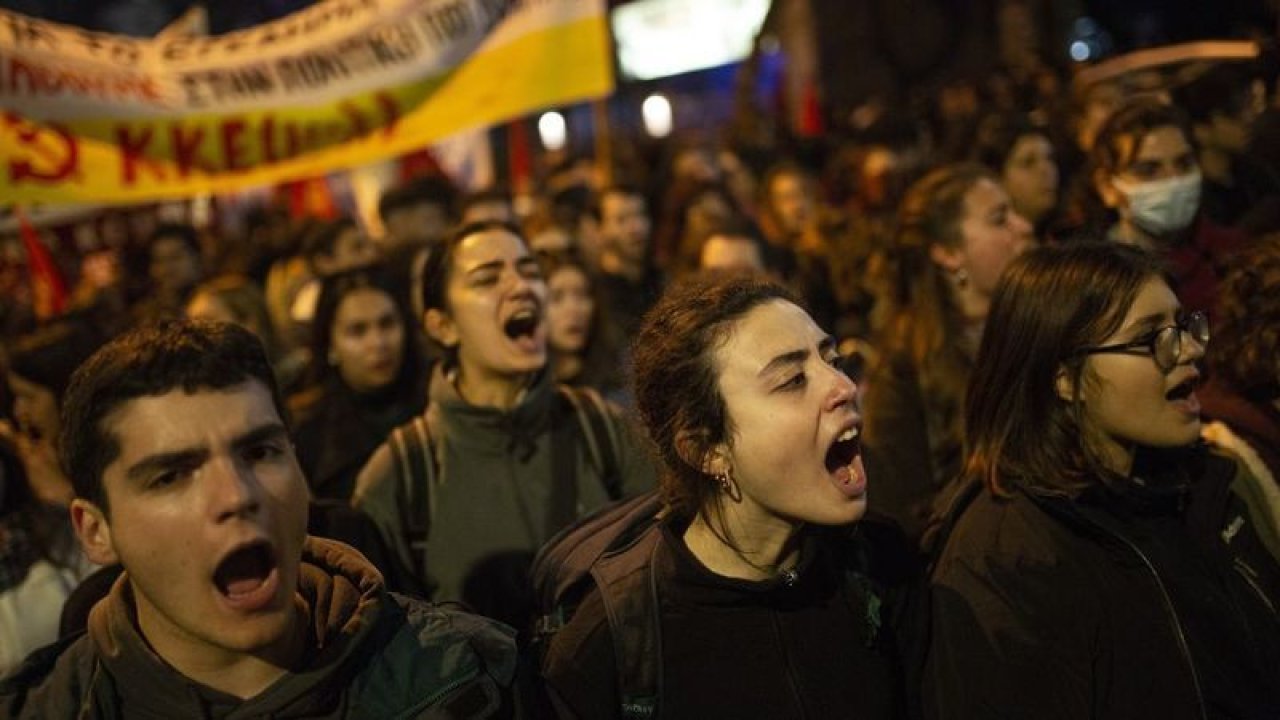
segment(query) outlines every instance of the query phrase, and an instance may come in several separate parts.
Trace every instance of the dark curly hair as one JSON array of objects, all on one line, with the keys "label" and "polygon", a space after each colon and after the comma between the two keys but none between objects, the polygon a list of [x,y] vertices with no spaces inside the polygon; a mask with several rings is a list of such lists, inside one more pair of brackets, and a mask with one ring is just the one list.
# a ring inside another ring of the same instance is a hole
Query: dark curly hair
[{"label": "dark curly hair", "polygon": [[1213,325],[1213,341],[1208,347],[1207,362],[1212,374],[1247,396],[1268,402],[1280,396],[1280,232],[1266,236],[1233,258],[1226,276],[1219,288],[1219,296]]}]

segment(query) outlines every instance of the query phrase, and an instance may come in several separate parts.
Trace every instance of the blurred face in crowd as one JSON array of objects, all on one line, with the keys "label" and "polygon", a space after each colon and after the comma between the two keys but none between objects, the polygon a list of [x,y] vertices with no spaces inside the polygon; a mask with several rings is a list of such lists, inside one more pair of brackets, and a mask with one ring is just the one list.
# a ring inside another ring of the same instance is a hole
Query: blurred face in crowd
[{"label": "blurred face in crowd", "polygon": [[1137,142],[1137,147],[1130,154],[1131,161],[1115,175],[1118,179],[1135,182],[1143,182],[1166,179],[1189,174],[1199,170],[1194,150],[1181,129],[1175,126],[1164,126],[1152,129]]},{"label": "blurred face in crowd", "polygon": [[428,309],[425,320],[428,333],[440,344],[457,350],[459,371],[463,382],[483,382],[487,379],[521,377],[541,369],[546,363],[546,333],[545,310],[547,290],[539,264],[520,237],[504,229],[492,229],[474,233],[461,240],[455,250],[445,295],[448,310]]},{"label": "blurred face in crowd", "polygon": [[[1167,371],[1161,369],[1148,348],[1136,348],[1129,351],[1092,354],[1087,357],[1081,395],[1086,429],[1110,469],[1124,475],[1130,473],[1135,447],[1172,448],[1193,444],[1200,436],[1200,408],[1193,386],[1200,374],[1195,365],[1204,357],[1205,347],[1184,332],[1175,364]],[[1118,330],[1099,344],[1105,346],[1126,343],[1146,338],[1158,329],[1175,325],[1182,312],[1175,294],[1162,279],[1152,277],[1136,297]]]},{"label": "blurred face in crowd", "polygon": [[607,192],[601,200],[600,234],[609,249],[627,263],[637,265],[646,261],[649,247],[651,223],[645,201],[642,195],[616,192]]},{"label": "blurred face in crowd", "polygon": [[13,397],[13,414],[19,430],[32,439],[42,439],[56,442],[60,425],[58,402],[53,390],[10,371],[7,376],[8,384]]},{"label": "blurred face in crowd", "polygon": [[590,281],[582,269],[575,266],[563,266],[554,271],[547,280],[548,301],[547,306],[548,341],[552,349],[559,353],[574,355],[584,352],[590,339],[590,333],[595,305],[591,292]]},{"label": "blurred face in crowd", "polygon": [[722,228],[733,216],[733,208],[727,197],[717,190],[709,190],[700,194],[686,209],[686,221],[684,230],[687,238],[699,241]]},{"label": "blurred face in crowd", "polygon": [[807,178],[797,173],[784,173],[773,178],[769,191],[770,204],[772,213],[782,232],[789,237],[794,237],[803,233],[809,226],[814,218],[816,204],[813,195],[811,184]]},{"label": "blurred face in crowd", "polygon": [[307,521],[308,491],[286,430],[268,389],[261,381],[252,380],[221,390],[171,391],[163,395],[138,397],[123,404],[101,422],[118,446],[118,456],[103,470],[102,483],[109,513],[82,498],[72,501],[72,519],[88,557],[97,564],[123,563],[136,605],[136,624],[152,649],[180,672],[200,678],[211,668],[252,659],[275,668],[274,678],[284,673],[296,644],[298,569]]},{"label": "blurred face in crowd", "polygon": [[341,300],[334,316],[330,344],[330,362],[336,366],[344,382],[353,389],[360,392],[373,391],[390,385],[399,374],[404,356],[405,328],[392,297],[380,289],[364,287],[353,290]]},{"label": "blurred face in crowd", "polygon": [[1253,125],[1266,106],[1266,95],[1265,84],[1260,80],[1240,90],[1233,107],[1223,107],[1221,111],[1212,113],[1206,125],[1198,125],[1195,129],[1197,139],[1202,147],[1215,149],[1233,156],[1237,156],[1245,152],[1252,136]]},{"label": "blurred face in crowd", "polygon": [[1029,247],[1032,239],[1031,225],[1014,210],[1008,195],[1000,185],[984,177],[971,187],[964,199],[964,214],[959,225],[961,241],[953,247],[934,245],[931,251],[933,259],[955,278],[961,295],[960,301],[974,315],[983,316],[1000,276],[1009,263]]},{"label": "blurred face in crowd", "polygon": [[445,208],[439,204],[427,201],[402,207],[388,214],[384,221],[386,233],[383,240],[388,249],[404,245],[424,245],[434,243],[446,235],[449,225],[448,213]]},{"label": "blurred face in crowd", "polygon": [[315,256],[316,269],[323,275],[331,275],[368,264],[378,257],[378,249],[358,227],[350,226],[340,232],[334,242],[331,254],[319,254]]},{"label": "blurred face in crowd", "polygon": [[1031,223],[1035,223],[1048,214],[1057,204],[1059,184],[1059,173],[1052,146],[1047,137],[1039,134],[1029,134],[1017,139],[1005,163],[1002,176],[1004,187],[1009,194],[1014,209]]},{"label": "blurred face in crowd", "polygon": [[686,148],[679,153],[673,163],[673,175],[678,179],[687,179],[705,182],[714,182],[720,179],[722,171],[717,159],[707,148]]},{"label": "blurred face in crowd", "polygon": [[1080,148],[1087,152],[1092,149],[1098,134],[1105,123],[1126,98],[1121,86],[1115,82],[1101,82],[1088,90],[1078,122],[1077,131],[1077,142]]},{"label": "blurred face in crowd", "polygon": [[239,324],[239,321],[231,311],[215,294],[201,291],[195,294],[189,302],[186,309],[186,316],[192,319],[234,323]]},{"label": "blurred face in crowd", "polygon": [[545,228],[531,235],[529,239],[530,246],[535,252],[556,253],[566,252],[573,248],[574,244],[573,238],[568,232],[561,228],[553,225]]},{"label": "blurred face in crowd", "polygon": [[772,300],[759,305],[734,322],[726,341],[715,350],[713,362],[730,425],[729,440],[712,451],[711,473],[729,472],[743,495],[738,512],[755,521],[809,522],[821,525],[845,525],[858,519],[865,513],[867,481],[860,452],[861,419],[855,407],[856,385],[838,366],[833,338],[820,330],[805,311],[786,300]]},{"label": "blurred face in crowd", "polygon": [[510,203],[500,199],[493,199],[474,203],[465,209],[461,222],[463,225],[484,222],[496,222],[513,223],[517,220],[516,215]]},{"label": "blurred face in crowd", "polygon": [[1154,128],[1141,137],[1123,136],[1120,141],[1130,143],[1129,151],[1120,156],[1132,158],[1111,177],[1103,170],[1096,179],[1099,192],[1106,204],[1115,209],[1126,227],[1139,229],[1152,238],[1167,236],[1183,230],[1190,225],[1199,206],[1202,181],[1195,150],[1180,127],[1169,125]]},{"label": "blurred face in crowd", "polygon": [[200,257],[181,238],[174,236],[160,236],[152,245],[150,252],[149,274],[158,292],[170,295],[181,295],[197,283],[200,277]]},{"label": "blurred face in crowd", "polygon": [[729,234],[714,234],[707,239],[702,248],[699,268],[706,270],[749,271],[763,272],[765,268],[759,246],[748,237]]},{"label": "blurred face in crowd", "polygon": [[188,302],[185,313],[188,318],[194,319],[233,323],[242,326],[260,338],[264,337],[266,328],[260,326],[252,316],[241,317],[214,292],[207,290],[198,290]]}]

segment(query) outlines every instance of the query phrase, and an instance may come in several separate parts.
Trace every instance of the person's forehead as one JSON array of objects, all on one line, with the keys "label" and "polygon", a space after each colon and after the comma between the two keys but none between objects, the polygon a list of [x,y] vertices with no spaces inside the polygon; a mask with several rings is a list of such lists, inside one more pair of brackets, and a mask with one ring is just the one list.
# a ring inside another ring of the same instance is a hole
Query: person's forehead
[{"label": "person's forehead", "polygon": [[1002,187],[989,179],[984,177],[975,182],[966,194],[964,201],[966,206],[972,210],[983,210],[1006,200],[1007,196]]},{"label": "person's forehead", "polygon": [[151,454],[203,447],[232,439],[245,432],[273,423],[283,423],[267,386],[261,380],[251,379],[224,389],[199,388],[189,393],[178,387],[163,394],[137,397],[124,402],[103,419],[101,427],[118,442],[120,453],[106,472],[126,467],[138,458]]},{"label": "person's forehead", "polygon": [[575,265],[564,265],[557,268],[548,276],[547,281],[549,285],[562,286],[583,286],[587,285],[587,279],[586,272],[581,268]]},{"label": "person's forehead", "polygon": [[174,235],[159,236],[152,244],[151,251],[152,255],[163,254],[170,255],[172,254],[185,253],[189,250],[184,238]]},{"label": "person's forehead", "polygon": [[472,234],[461,240],[455,253],[455,263],[465,271],[475,266],[498,260],[518,260],[531,255],[522,240],[510,232],[503,230],[489,230]]},{"label": "person's forehead", "polygon": [[1173,315],[1178,309],[1180,304],[1175,294],[1169,286],[1162,278],[1152,277],[1146,281],[1134,298],[1125,315],[1121,328],[1125,329],[1141,318],[1157,314],[1164,314]]},{"label": "person's forehead", "polygon": [[610,211],[619,213],[624,212],[640,211],[644,209],[644,198],[637,194],[621,192],[609,192],[603,197],[602,206],[606,212]]},{"label": "person's forehead", "polygon": [[732,375],[740,379],[754,378],[774,357],[799,350],[811,350],[827,336],[803,309],[785,299],[773,299],[756,306],[736,320],[731,327],[726,339],[717,350],[722,375]]},{"label": "person's forehead", "polygon": [[1162,126],[1153,129],[1141,138],[1134,160],[1154,160],[1163,159],[1188,152],[1190,148],[1189,144],[1181,130],[1174,126]]},{"label": "person's forehead", "polygon": [[394,311],[394,302],[389,294],[380,288],[372,287],[362,287],[354,289],[341,299],[335,314],[337,323],[348,322],[354,319],[383,314],[388,311]]}]

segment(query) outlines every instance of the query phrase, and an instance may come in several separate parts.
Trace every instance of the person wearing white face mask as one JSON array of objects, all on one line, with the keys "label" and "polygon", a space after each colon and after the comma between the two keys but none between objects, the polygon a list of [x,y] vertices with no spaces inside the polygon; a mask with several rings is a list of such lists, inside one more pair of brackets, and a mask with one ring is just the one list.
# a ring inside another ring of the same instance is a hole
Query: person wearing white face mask
[{"label": "person wearing white face mask", "polygon": [[1132,101],[1117,110],[1102,129],[1092,150],[1093,184],[1105,204],[1119,216],[1106,235],[1115,241],[1138,246],[1161,255],[1171,271],[1175,291],[1185,305],[1195,307],[1213,308],[1226,259],[1248,241],[1243,233],[1211,223],[1201,212],[1202,177],[1191,132],[1184,114],[1177,108],[1155,99],[1147,98]]}]

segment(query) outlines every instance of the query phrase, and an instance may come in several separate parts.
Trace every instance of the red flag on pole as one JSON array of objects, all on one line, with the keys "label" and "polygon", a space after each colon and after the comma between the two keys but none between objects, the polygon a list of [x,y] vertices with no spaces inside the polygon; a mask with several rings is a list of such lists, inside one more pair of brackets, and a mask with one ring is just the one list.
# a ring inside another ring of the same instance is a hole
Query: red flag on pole
[{"label": "red flag on pole", "polygon": [[15,207],[15,212],[20,228],[20,232],[26,253],[32,291],[35,315],[42,320],[59,315],[66,306],[68,296],[65,283],[56,264],[23,210]]}]

